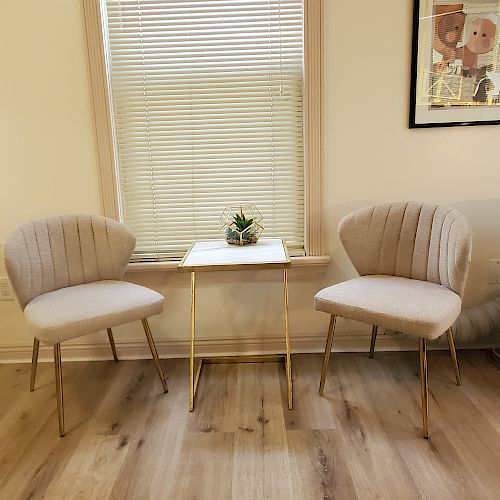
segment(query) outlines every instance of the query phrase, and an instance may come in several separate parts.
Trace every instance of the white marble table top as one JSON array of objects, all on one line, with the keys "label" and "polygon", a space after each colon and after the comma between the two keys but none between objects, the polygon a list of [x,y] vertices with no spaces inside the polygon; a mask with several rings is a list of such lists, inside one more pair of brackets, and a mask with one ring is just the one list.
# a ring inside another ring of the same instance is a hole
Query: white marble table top
[{"label": "white marble table top", "polygon": [[290,266],[290,260],[285,242],[279,238],[262,238],[255,244],[240,246],[228,244],[225,240],[198,241],[190,248],[177,268],[182,271],[234,270],[248,268],[284,268]]}]

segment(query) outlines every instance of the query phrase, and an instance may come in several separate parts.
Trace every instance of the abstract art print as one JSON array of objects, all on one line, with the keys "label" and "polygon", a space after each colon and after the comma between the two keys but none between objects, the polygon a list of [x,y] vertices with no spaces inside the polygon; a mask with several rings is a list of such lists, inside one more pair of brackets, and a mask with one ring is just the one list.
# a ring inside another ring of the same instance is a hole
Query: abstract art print
[{"label": "abstract art print", "polygon": [[468,0],[462,3],[451,0],[415,0],[410,110],[410,128],[440,126],[491,124],[500,124],[500,0]]}]

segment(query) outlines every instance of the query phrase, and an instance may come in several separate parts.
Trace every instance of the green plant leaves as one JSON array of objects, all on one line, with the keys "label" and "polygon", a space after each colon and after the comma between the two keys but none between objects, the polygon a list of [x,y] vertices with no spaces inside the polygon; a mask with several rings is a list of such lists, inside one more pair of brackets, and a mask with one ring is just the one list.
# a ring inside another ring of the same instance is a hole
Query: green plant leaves
[{"label": "green plant leaves", "polygon": [[236,225],[236,226],[239,231],[243,231],[247,228],[253,224],[254,220],[253,218],[246,219],[245,215],[243,214],[235,214],[233,218],[233,224]]}]

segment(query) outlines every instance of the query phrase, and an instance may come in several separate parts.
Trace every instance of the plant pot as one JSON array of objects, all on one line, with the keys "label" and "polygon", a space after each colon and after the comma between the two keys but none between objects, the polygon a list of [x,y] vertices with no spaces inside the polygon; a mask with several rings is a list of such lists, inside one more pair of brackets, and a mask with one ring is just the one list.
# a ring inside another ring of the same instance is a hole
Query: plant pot
[{"label": "plant pot", "polygon": [[237,245],[241,246],[251,244],[256,244],[264,228],[262,222],[263,218],[255,205],[251,204],[241,204],[239,205],[232,205],[226,206],[220,220],[220,231],[225,237],[228,244]]},{"label": "plant pot", "polygon": [[259,236],[255,230],[251,226],[243,231],[231,228],[227,228],[226,233],[226,241],[230,244],[241,245],[253,244],[257,242],[259,238]]}]

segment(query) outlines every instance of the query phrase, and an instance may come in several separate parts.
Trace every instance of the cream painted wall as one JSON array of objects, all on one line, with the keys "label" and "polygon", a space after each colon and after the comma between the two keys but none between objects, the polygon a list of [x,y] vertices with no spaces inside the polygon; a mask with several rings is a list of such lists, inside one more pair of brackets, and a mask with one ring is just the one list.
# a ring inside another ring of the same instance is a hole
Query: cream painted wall
[{"label": "cream painted wall", "polygon": [[[79,0],[27,1],[5,0],[0,3],[0,59],[1,63],[0,94],[0,188],[2,203],[0,215],[0,242],[4,241],[8,233],[19,224],[31,219],[66,212],[99,212],[100,204],[96,159],[85,60],[85,49]],[[0,344],[30,341],[24,331],[22,315],[14,302],[0,302]],[[6,276],[1,258],[1,276]]]},{"label": "cream painted wall", "polygon": [[[466,304],[474,305],[499,292],[500,288],[487,284],[487,260],[500,255],[500,212],[498,163],[500,159],[500,128],[495,126],[410,131],[407,127],[412,0],[390,0],[383,2],[365,1],[355,15],[347,3],[325,0],[325,200],[325,215],[328,222],[328,249],[333,261],[328,268],[292,269],[290,276],[290,318],[293,337],[323,336],[329,318],[313,311],[312,296],[320,287],[355,275],[336,237],[336,224],[344,214],[374,202],[404,199],[425,200],[451,204],[464,212],[472,227],[475,239],[471,275],[466,294]],[[0,2],[0,54],[3,72],[0,81],[0,168],[1,194],[0,243],[16,225],[28,220],[59,213],[100,212],[100,196],[80,0],[4,1]],[[282,333],[282,292],[277,271],[203,274],[199,280],[199,335],[216,338],[273,337]],[[165,313],[152,320],[155,337],[160,340],[188,339],[189,332],[189,276],[172,272],[129,274],[128,279],[157,289],[166,295]],[[31,343],[25,331],[21,312],[14,302],[0,302],[0,347]],[[116,328],[117,341],[143,339],[139,324]],[[367,333],[367,326],[345,321],[339,323],[339,333]],[[104,340],[103,333],[88,337],[90,342]]]}]

